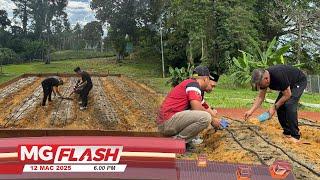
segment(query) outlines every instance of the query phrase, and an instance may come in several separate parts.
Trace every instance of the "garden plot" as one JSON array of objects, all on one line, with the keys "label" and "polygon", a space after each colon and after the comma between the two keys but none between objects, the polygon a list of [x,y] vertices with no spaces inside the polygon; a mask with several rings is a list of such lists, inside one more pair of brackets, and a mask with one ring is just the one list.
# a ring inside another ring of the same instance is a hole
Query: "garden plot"
[{"label": "garden plot", "polygon": [[6,97],[10,96],[12,94],[17,92],[24,87],[27,86],[32,83],[36,81],[37,77],[26,77],[28,78],[24,78],[20,79],[17,81],[7,86],[5,89],[1,90],[0,95],[0,100],[4,99]]},{"label": "garden plot", "polygon": [[111,126],[113,126],[119,122],[119,119],[115,110],[111,103],[109,98],[111,98],[110,96],[108,97],[102,86],[103,82],[102,78],[98,77],[94,77],[93,79],[93,83],[95,86],[92,90],[93,94],[95,94],[94,98],[93,96],[95,102],[94,105],[95,114],[99,115],[99,117],[97,117],[101,122],[103,124],[107,124]]},{"label": "garden plot", "polygon": [[[53,96],[52,101],[44,107],[40,106],[43,96],[41,84],[43,78],[33,77],[24,78],[6,86],[1,88],[1,92],[11,92],[11,97],[5,99],[0,103],[1,107],[8,107],[1,109],[0,118],[1,127],[6,128],[57,128],[80,129],[97,129],[108,130],[113,129],[117,130],[150,131],[156,131],[154,119],[156,108],[160,102],[155,100],[154,95],[141,86],[137,83],[131,82],[125,78],[115,77],[96,77],[92,77],[93,83],[93,88],[89,95],[89,103],[87,111],[80,111],[78,102],[79,98],[77,94],[72,96],[73,99],[63,99]],[[63,77],[65,84],[59,88],[62,95],[66,97],[70,94],[77,79],[76,77]],[[150,96],[153,100],[146,98]],[[16,87],[14,91],[12,91],[13,87]],[[21,85],[28,83],[28,85]],[[17,84],[21,84],[19,87]]]},{"label": "garden plot", "polygon": [[[72,112],[73,104],[71,100],[58,98],[55,103],[51,113],[50,124],[51,126],[56,127],[62,127],[66,125],[68,121],[70,121],[73,117],[71,116],[73,116]],[[67,97],[71,92],[74,85],[73,83],[70,83],[75,81],[75,78],[72,77],[65,81],[64,85],[61,88],[60,92],[63,97]]]}]

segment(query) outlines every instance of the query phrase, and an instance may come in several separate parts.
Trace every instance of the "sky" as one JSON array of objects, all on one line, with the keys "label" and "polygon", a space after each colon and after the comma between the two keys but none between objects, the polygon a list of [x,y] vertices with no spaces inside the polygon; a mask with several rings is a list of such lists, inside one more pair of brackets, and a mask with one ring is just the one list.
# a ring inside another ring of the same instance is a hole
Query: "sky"
[{"label": "sky", "polygon": [[[92,0],[69,0],[68,5],[66,9],[66,13],[67,11],[69,21],[73,27],[78,21],[81,25],[85,25],[85,24],[94,20],[96,20],[95,18],[95,14],[90,8],[90,1]],[[8,13],[10,19],[12,19],[13,15],[13,10],[15,7],[14,3],[10,0],[0,0],[0,9],[5,9]]]}]

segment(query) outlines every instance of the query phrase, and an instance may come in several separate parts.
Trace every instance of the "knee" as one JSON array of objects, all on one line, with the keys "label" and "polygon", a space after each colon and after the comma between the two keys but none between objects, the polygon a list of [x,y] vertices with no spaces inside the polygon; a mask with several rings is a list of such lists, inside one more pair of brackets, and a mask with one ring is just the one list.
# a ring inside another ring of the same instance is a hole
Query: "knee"
[{"label": "knee", "polygon": [[290,101],[287,101],[284,105],[285,108],[287,112],[296,112],[297,110],[297,102],[295,102],[288,100]]},{"label": "knee", "polygon": [[211,123],[212,118],[210,114],[210,113],[203,111],[202,115],[201,113],[200,121],[206,125],[209,125],[210,121]]}]

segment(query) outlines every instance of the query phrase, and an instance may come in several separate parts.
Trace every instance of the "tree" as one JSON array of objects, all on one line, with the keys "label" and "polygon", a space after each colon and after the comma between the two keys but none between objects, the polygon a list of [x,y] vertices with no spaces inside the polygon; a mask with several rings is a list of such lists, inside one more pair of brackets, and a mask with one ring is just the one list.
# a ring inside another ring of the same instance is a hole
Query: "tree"
[{"label": "tree", "polygon": [[231,57],[239,55],[239,49],[243,50],[248,51],[253,47],[248,43],[251,37],[252,38],[259,41],[258,32],[255,25],[258,20],[254,10],[255,1],[247,0],[243,1],[238,0],[234,0],[216,1],[212,0],[212,7],[213,5],[210,21],[210,28],[207,32],[210,39],[208,39],[209,51],[208,66],[219,74],[224,73],[228,70],[228,66],[231,62]]},{"label": "tree", "polygon": [[269,1],[258,1],[257,10],[261,8],[259,19],[261,20],[261,24],[259,30],[262,31],[266,38],[265,40],[271,41],[272,38],[276,36],[284,43],[290,42],[294,45],[291,52],[295,54],[295,58],[296,63],[300,63],[302,59],[302,52],[304,49],[308,51],[309,54],[313,54],[318,51],[320,45],[319,41],[320,27],[320,2],[313,0],[273,0]]},{"label": "tree", "polygon": [[123,47],[123,39],[126,37],[136,45],[138,41],[138,27],[144,27],[147,23],[145,16],[148,11],[148,9],[150,1],[129,0],[125,1],[121,0],[112,0],[108,1],[100,0],[92,0],[91,3],[91,9],[96,10],[96,18],[104,23],[107,22],[115,35],[116,36],[112,37],[114,45],[117,54],[119,59],[124,57],[124,51],[122,51]]},{"label": "tree", "polygon": [[11,21],[8,19],[8,15],[6,11],[4,10],[0,10],[0,27],[3,31],[7,26],[10,26],[11,25]]},{"label": "tree", "polygon": [[[67,19],[67,15],[65,11],[68,1],[66,0],[42,0],[40,1],[36,0],[32,0],[30,6],[32,19],[34,20],[32,24],[33,30],[34,28],[34,33],[37,38],[47,42],[44,44],[51,44],[50,39],[52,32],[51,26],[54,19],[58,19],[60,18],[65,20]],[[50,64],[50,51],[51,53],[50,46],[49,46],[43,54],[44,54],[43,58],[46,64]]]},{"label": "tree", "polygon": [[[188,60],[189,63],[194,64],[194,51],[201,51],[201,58],[203,62],[207,60],[207,54],[206,49],[207,51],[206,41],[207,37],[206,36],[206,29],[208,25],[208,18],[209,18],[208,14],[212,11],[212,7],[210,1],[201,1],[179,0],[173,0],[172,3],[172,7],[171,11],[177,12],[174,15],[177,16],[176,21],[180,23],[178,24],[187,30],[189,39],[187,48]],[[202,48],[196,48],[200,46]]]},{"label": "tree", "polygon": [[72,45],[73,49],[79,50],[82,48],[82,44],[81,46],[83,39],[82,33],[83,31],[79,23],[77,23],[74,28],[73,31],[73,41]]},{"label": "tree", "polygon": [[27,29],[28,21],[31,15],[31,10],[30,8],[32,1],[28,0],[12,0],[16,6],[18,8],[14,9],[13,8],[13,12],[14,18],[19,17],[22,23],[22,27],[24,35],[26,35],[27,31]]},{"label": "tree", "polygon": [[96,49],[98,45],[101,41],[101,37],[103,36],[103,31],[101,23],[97,21],[93,21],[88,23],[84,26],[83,33],[83,37],[86,42],[86,48],[92,48]]}]

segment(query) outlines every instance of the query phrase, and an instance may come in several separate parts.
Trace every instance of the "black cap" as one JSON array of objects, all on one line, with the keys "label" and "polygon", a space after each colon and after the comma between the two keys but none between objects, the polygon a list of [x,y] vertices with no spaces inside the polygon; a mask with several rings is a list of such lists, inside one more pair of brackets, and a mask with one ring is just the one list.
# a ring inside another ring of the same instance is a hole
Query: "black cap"
[{"label": "black cap", "polygon": [[76,67],[74,70],[74,72],[76,72],[80,71],[80,67]]},{"label": "black cap", "polygon": [[201,76],[210,76],[210,72],[208,68],[209,67],[203,66],[198,66],[194,69],[193,73],[194,75]]},{"label": "black cap", "polygon": [[209,75],[210,80],[217,82],[218,82],[220,76],[219,75],[214,73],[210,73],[210,77]]}]

